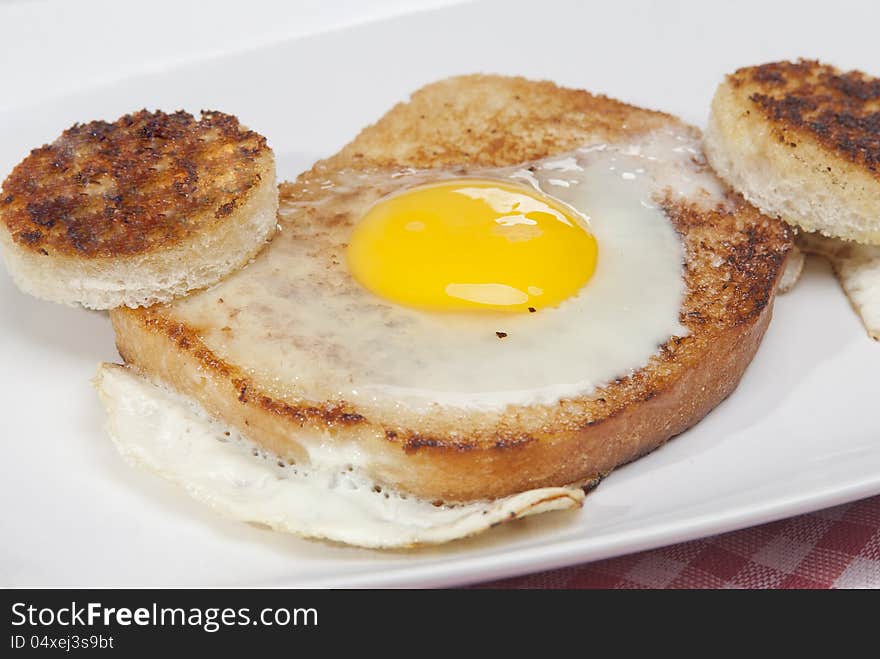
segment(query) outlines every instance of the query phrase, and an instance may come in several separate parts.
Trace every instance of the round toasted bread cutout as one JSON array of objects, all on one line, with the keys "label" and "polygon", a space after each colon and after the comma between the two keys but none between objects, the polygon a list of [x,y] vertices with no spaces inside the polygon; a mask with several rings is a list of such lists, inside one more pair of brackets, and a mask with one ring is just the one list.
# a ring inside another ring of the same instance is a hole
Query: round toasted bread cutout
[{"label": "round toasted bread cutout", "polygon": [[0,251],[15,282],[24,292],[52,301],[96,309],[148,306],[209,286],[246,264],[274,234],[278,202],[273,155],[264,137],[241,126],[233,115],[204,110],[199,119],[186,112],[165,113],[142,110],[112,122],[98,121],[74,125],[52,143],[33,150],[7,177],[0,193]]},{"label": "round toasted bread cutout", "polygon": [[805,231],[870,245],[880,243],[880,80],[858,71],[844,72],[816,61],[800,60],[796,62],[778,62],[740,69],[724,78],[714,97],[704,143],[707,159],[721,178],[767,215],[779,217]]}]

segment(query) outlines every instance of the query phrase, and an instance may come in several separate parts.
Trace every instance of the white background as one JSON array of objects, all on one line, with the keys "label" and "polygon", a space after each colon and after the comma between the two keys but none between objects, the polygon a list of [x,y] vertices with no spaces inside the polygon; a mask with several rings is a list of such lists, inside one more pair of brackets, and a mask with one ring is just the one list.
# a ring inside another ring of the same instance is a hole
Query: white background
[{"label": "white background", "polygon": [[[697,427],[655,453],[614,473],[588,498],[583,511],[524,521],[474,540],[412,553],[377,553],[300,540],[221,520],[172,486],[122,464],[102,432],[102,412],[88,383],[98,361],[117,359],[106,316],[44,303],[21,295],[0,272],[0,431],[5,453],[0,465],[0,585],[452,584],[541,569],[687,539],[880,492],[880,425],[876,413],[876,375],[880,370],[880,346],[869,341],[824,265],[812,262],[800,287],[779,301],[769,334],[737,392]],[[50,140],[75,121],[114,117],[137,108],[214,108],[234,113],[271,139],[282,176],[293,177],[316,158],[333,152],[413,89],[453,73],[487,71],[546,78],[671,112],[702,126],[714,88],[724,73],[740,66],[805,55],[879,74],[878,3],[658,2],[473,2],[378,22],[405,9],[443,4],[435,2],[309,3],[217,2],[213,3],[58,1],[1,3],[0,172],[5,174],[34,146]]]},{"label": "white background", "polygon": [[207,0],[199,2],[191,0],[0,0],[0,25],[4,26],[0,47],[0,62],[4,63],[0,111],[21,105],[50,99],[64,93],[113,82],[137,74],[159,71],[225,54],[245,51],[298,37],[317,34],[388,17],[453,4],[456,0]]}]

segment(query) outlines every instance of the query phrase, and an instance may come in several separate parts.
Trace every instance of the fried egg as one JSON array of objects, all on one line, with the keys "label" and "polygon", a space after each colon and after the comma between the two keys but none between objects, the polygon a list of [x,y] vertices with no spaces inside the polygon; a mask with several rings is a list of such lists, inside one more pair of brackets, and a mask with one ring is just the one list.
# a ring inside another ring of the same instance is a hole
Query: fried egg
[{"label": "fried egg", "polygon": [[346,400],[368,412],[390,401],[417,413],[437,406],[499,411],[510,405],[552,404],[563,398],[581,395],[644,366],[670,337],[688,333],[678,317],[685,294],[683,244],[661,205],[669,196],[714,206],[725,199],[717,181],[700,166],[698,145],[688,131],[658,130],[626,144],[597,144],[515,168],[448,171],[349,171],[298,181],[293,191],[282,190],[279,235],[259,258],[206,293],[175,302],[172,312],[181,321],[199,327],[205,344],[224,361],[248,365],[248,376],[271,394],[310,400]]},{"label": "fried egg", "polygon": [[[393,405],[409,414],[477,410],[500,414],[510,405],[550,404],[583,394],[643,367],[671,336],[687,334],[679,316],[686,293],[683,244],[662,207],[670,200],[713,208],[725,203],[725,192],[701,164],[699,148],[690,132],[666,129],[623,144],[596,144],[518,167],[437,171],[344,171],[282,187],[278,237],[252,263],[209,290],[174,302],[165,309],[171,318],[199,329],[199,338],[220,360],[247,366],[244,373],[267,395],[304,401],[348,401],[367,414]],[[96,381],[108,414],[110,433],[123,456],[183,485],[192,496],[235,519],[264,524],[275,529],[371,547],[400,547],[452,540],[531,513],[580,507],[585,493],[577,486],[533,489],[500,499],[451,504],[421,500],[371,480],[375,457],[343,432],[326,433],[299,443],[303,454],[282,461],[231,427],[221,425],[192,402],[121,367],[103,365]]]}]

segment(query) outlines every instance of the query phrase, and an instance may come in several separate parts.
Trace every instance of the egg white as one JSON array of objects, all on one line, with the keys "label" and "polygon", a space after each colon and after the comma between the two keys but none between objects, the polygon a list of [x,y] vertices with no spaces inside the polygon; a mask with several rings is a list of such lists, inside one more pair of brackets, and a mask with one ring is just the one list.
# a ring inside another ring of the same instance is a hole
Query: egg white
[{"label": "egg white", "polygon": [[[267,393],[305,400],[345,400],[366,410],[390,401],[416,412],[439,406],[500,412],[509,405],[545,404],[584,394],[644,366],[670,337],[688,333],[678,318],[686,292],[683,244],[658,202],[667,194],[714,206],[725,199],[717,181],[695,162],[700,150],[691,134],[662,129],[629,143],[591,145],[567,154],[515,168],[448,172],[344,172],[329,179],[306,182],[313,194],[282,200],[280,212],[281,233],[253,263],[209,291],[174,302],[170,314],[200,329],[202,341],[219,357],[230,363],[247,365],[248,375]],[[430,312],[408,308],[376,296],[356,283],[347,268],[344,249],[353,226],[374,201],[412,185],[454,176],[476,176],[515,181],[533,187],[569,205],[584,217],[599,244],[596,272],[579,293],[553,308],[522,314],[491,312]]]},{"label": "egg white", "polygon": [[393,548],[446,542],[478,533],[498,524],[534,514],[580,507],[585,495],[579,487],[550,487],[526,491],[500,499],[456,505],[440,505],[380,487],[353,464],[357,460],[338,445],[311,449],[307,466],[282,462],[242,436],[233,428],[222,425],[192,402],[141,377],[127,368],[104,363],[98,370],[96,385],[108,415],[107,429],[117,449],[128,462],[144,467],[184,487],[191,496],[231,519],[262,524],[276,530],[366,547]]}]

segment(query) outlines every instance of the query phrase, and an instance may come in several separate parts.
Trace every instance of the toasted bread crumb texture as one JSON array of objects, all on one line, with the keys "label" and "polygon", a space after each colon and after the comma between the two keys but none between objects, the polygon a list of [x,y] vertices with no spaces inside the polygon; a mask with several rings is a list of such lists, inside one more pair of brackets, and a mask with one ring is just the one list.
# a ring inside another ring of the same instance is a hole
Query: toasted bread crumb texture
[{"label": "toasted bread crumb texture", "polygon": [[[366,409],[341,400],[309,401],[279,390],[279,384],[255,381],[245,365],[225,363],[202,342],[198,328],[176,321],[172,309],[160,307],[111,314],[121,355],[129,364],[198,400],[208,409],[282,456],[302,460],[309,452],[296,443],[304,438],[290,429],[308,427],[347,445],[354,445],[373,478],[425,497],[454,501],[503,496],[531,488],[588,481],[646,453],[697,422],[734,389],[757,348],[770,319],[773,297],[791,241],[790,230],[780,221],[763,216],[739,196],[730,194],[726,203],[714,209],[669,198],[664,209],[685,243],[687,294],[680,316],[690,335],[670,338],[645,367],[579,398],[561,400],[555,405],[512,406],[499,413],[448,409],[417,417],[389,400]],[[311,193],[308,182],[347,168],[508,166],[561,153],[589,143],[626,140],[649,130],[682,124],[675,118],[582,92],[516,78],[465,76],[427,86],[366,130],[339,154],[318,164],[295,183],[282,186],[282,204]]]},{"label": "toasted bread crumb texture", "polygon": [[317,165],[315,172],[351,167],[394,167],[508,166],[571,150],[593,141],[624,141],[636,134],[679,121],[669,115],[634,107],[613,99],[579,90],[561,88],[550,82],[484,75],[471,75],[447,79],[427,86],[413,94],[409,102],[398,104],[375,124],[368,127],[337,155]]},{"label": "toasted bread crumb texture", "polygon": [[235,117],[218,112],[203,111],[200,121],[182,110],[171,114],[143,111],[124,116],[112,123],[100,121],[74,125],[52,143],[33,150],[8,176],[0,194],[0,216],[16,245],[36,253],[91,258],[131,256],[177,244],[196,233],[207,230],[228,218],[260,182],[263,173],[260,161],[268,150],[264,137],[241,127]]},{"label": "toasted bread crumb texture", "polygon": [[880,81],[858,71],[844,72],[818,62],[801,60],[797,62],[781,62],[741,69],[728,76],[716,91],[707,130],[705,148],[707,157],[720,176],[763,211],[812,232],[867,243],[880,243]]},{"label": "toasted bread crumb texture", "polygon": [[880,81],[859,71],[841,72],[830,66],[814,61],[801,60],[797,62],[778,62],[739,71],[729,78],[734,87],[752,90],[749,99],[773,122],[788,129],[808,133],[826,147],[834,150],[851,162],[862,165],[880,179]]},{"label": "toasted bread crumb texture", "polygon": [[23,292],[50,301],[100,310],[125,306],[134,308],[168,301],[198,289],[212,285],[230,273],[246,265],[275,234],[278,197],[271,152],[261,157],[265,162],[261,180],[220,227],[195,233],[174,245],[140,254],[101,259],[62,255],[49,256],[26,248],[14,242],[10,234],[0,226],[0,253],[13,280]]}]

